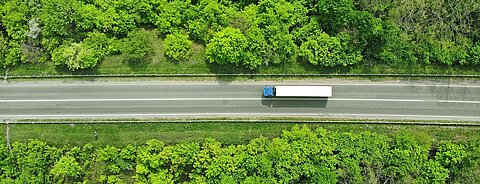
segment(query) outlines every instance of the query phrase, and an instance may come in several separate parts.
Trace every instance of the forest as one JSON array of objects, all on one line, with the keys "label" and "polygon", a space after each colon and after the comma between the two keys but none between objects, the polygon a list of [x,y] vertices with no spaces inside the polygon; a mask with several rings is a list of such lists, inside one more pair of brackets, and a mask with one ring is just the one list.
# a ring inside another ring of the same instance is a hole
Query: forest
[{"label": "forest", "polygon": [[106,57],[117,55],[118,62],[123,62],[131,64],[150,62],[152,50],[151,34],[162,39],[163,55],[171,62],[185,62],[192,56],[192,43],[203,46],[204,62],[234,66],[254,72],[258,67],[273,67],[288,63],[304,63],[318,68],[345,67],[360,65],[369,66],[386,65],[393,69],[403,67],[438,65],[479,68],[480,62],[480,1],[452,0],[448,1],[432,0],[322,0],[318,1],[306,0],[94,0],[2,0],[0,4],[0,62],[3,67],[13,67],[21,65],[40,65],[48,63],[74,71],[96,68]]},{"label": "forest", "polygon": [[210,138],[200,142],[190,141],[169,145],[155,139],[139,145],[129,145],[122,147],[105,146],[96,148],[91,143],[80,146],[52,146],[38,140],[15,142],[10,145],[0,144],[0,176],[2,183],[147,183],[476,183],[480,182],[480,143],[479,138],[453,141],[437,141],[433,139],[403,132],[392,135],[387,135],[366,131],[356,133],[332,131],[321,128],[312,129],[304,125],[285,130],[281,135],[271,138],[261,137],[255,138],[244,144],[225,144]]}]

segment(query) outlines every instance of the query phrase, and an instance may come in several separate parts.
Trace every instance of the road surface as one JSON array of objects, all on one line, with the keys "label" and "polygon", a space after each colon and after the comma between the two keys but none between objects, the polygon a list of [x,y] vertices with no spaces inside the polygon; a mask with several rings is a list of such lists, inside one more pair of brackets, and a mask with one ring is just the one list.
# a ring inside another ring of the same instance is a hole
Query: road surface
[{"label": "road surface", "polygon": [[[235,82],[231,83],[205,82],[100,82],[18,82],[0,83],[0,120],[15,119],[99,118],[147,118],[158,117],[165,118],[188,117],[246,117],[257,116],[268,117],[291,116],[329,117],[388,119],[430,119],[480,121],[480,84],[475,82],[457,84],[448,81],[442,82],[362,82],[358,83],[339,80],[334,81],[266,82]],[[312,98],[305,99],[287,98],[278,99],[272,98],[261,98],[263,85],[294,85],[299,83],[311,85],[333,85],[333,97],[328,99]]]}]

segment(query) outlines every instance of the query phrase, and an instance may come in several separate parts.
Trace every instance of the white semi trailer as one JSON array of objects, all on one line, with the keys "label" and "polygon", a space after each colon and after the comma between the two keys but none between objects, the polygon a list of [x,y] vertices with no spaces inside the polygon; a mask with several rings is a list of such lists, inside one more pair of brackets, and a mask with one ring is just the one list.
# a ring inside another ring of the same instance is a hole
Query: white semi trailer
[{"label": "white semi trailer", "polygon": [[266,97],[331,97],[332,95],[332,86],[266,86],[264,87],[263,96]]}]

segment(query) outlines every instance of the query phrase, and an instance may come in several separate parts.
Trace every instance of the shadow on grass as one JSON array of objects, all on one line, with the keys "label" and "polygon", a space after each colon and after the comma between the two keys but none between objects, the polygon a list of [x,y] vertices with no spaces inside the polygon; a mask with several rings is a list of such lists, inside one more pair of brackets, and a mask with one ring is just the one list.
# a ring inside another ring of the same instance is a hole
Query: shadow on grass
[{"label": "shadow on grass", "polygon": [[186,63],[190,61],[188,59],[183,61],[176,60],[173,58],[167,55],[165,55],[166,62],[170,62],[171,63],[175,65],[173,66],[178,66]]},{"label": "shadow on grass", "polygon": [[310,63],[307,61],[303,60],[299,57],[294,61],[287,61],[277,64],[273,64],[261,66],[259,67],[260,73],[271,74],[320,74],[343,73],[347,73],[351,72],[351,67],[347,66],[343,66],[327,67],[318,65],[314,65]]},{"label": "shadow on grass", "polygon": [[[247,74],[252,72],[252,71],[243,67],[232,64],[218,65],[220,64],[206,62],[207,64],[208,69],[211,74]],[[225,76],[217,75],[216,77],[217,81],[229,83],[233,81],[238,77],[236,76]]]},{"label": "shadow on grass", "polygon": [[67,65],[57,65],[55,68],[56,72],[61,75],[94,75],[99,74],[98,69],[98,64],[97,66],[93,68],[81,69],[75,70],[73,71],[69,69]]},{"label": "shadow on grass", "polygon": [[316,65],[303,61],[299,61],[297,62],[291,62],[279,64],[277,67],[282,68],[284,74],[285,73],[300,73],[321,74],[326,74],[343,73],[347,73],[351,72],[352,67],[346,66],[340,66],[328,67]]},{"label": "shadow on grass", "polygon": [[144,74],[146,70],[147,69],[149,64],[150,64],[151,58],[142,58],[144,59],[132,60],[125,59],[123,62],[125,64],[129,67],[131,68],[134,73],[139,73],[143,71]]}]

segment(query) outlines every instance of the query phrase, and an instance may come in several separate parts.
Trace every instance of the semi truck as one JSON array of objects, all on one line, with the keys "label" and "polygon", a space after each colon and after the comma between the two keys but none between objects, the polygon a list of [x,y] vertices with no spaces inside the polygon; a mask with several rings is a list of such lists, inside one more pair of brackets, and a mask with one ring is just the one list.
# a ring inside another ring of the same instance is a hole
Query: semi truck
[{"label": "semi truck", "polygon": [[263,96],[266,97],[331,97],[332,95],[332,86],[264,86],[263,92]]}]

